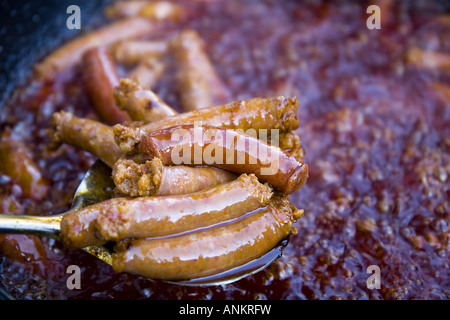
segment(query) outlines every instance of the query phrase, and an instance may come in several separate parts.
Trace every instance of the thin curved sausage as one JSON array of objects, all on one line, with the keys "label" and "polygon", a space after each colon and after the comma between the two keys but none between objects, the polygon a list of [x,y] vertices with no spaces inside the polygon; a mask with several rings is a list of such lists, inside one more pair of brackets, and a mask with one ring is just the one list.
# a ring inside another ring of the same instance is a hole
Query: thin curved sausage
[{"label": "thin curved sausage", "polygon": [[108,18],[118,18],[138,16],[157,21],[178,20],[184,17],[188,9],[172,2],[164,1],[116,1],[105,9],[105,13]]},{"label": "thin curved sausage", "polygon": [[254,137],[233,130],[204,126],[199,127],[192,125],[182,125],[156,131],[144,136],[139,145],[140,153],[149,158],[159,157],[164,165],[185,165],[190,166],[207,165],[237,173],[254,173],[262,182],[267,182],[283,193],[289,194],[301,188],[307,180],[308,174],[308,166],[277,147],[269,145]]},{"label": "thin curved sausage", "polygon": [[114,96],[117,106],[128,113],[133,121],[143,121],[147,123],[158,121],[168,117],[179,114],[158,97],[154,92],[149,89],[145,88],[135,81],[128,79],[120,79],[120,83],[114,90]]},{"label": "thin curved sausage", "polygon": [[35,66],[35,71],[40,79],[47,81],[51,80],[57,75],[72,70],[74,66],[80,63],[83,54],[89,49],[100,46],[107,46],[117,41],[130,38],[136,38],[149,33],[157,27],[154,22],[144,18],[136,17],[122,19],[88,33],[71,41],[54,51],[41,62]]},{"label": "thin curved sausage", "polygon": [[115,142],[113,132],[111,127],[99,122],[92,120],[78,117],[68,112],[61,111],[53,114],[50,122],[51,127],[48,133],[51,137],[54,144],[58,144],[62,142],[81,148],[96,156],[106,164],[111,167],[121,157],[123,153]]},{"label": "thin curved sausage", "polygon": [[21,140],[14,138],[9,130],[7,130],[0,135],[0,173],[7,175],[11,178],[13,182],[20,186],[22,192],[24,197],[36,200],[42,200],[47,196],[49,189],[49,181],[44,176],[39,167],[32,157],[32,155],[26,144]]},{"label": "thin curved sausage", "polygon": [[299,103],[295,97],[289,98],[281,96],[272,98],[254,98],[246,100],[235,101],[227,104],[210,107],[183,113],[155,122],[136,128],[128,127],[120,124],[113,127],[115,138],[121,149],[126,154],[133,154],[137,152],[137,146],[141,137],[154,131],[175,126],[182,124],[194,124],[194,122],[199,121],[206,125],[231,129],[241,129],[245,131],[252,129],[258,131],[262,129],[268,130],[277,129],[281,132],[284,132],[296,129],[299,125],[299,121],[297,117],[297,110]]},{"label": "thin curved sausage", "polygon": [[63,244],[69,248],[82,248],[95,245],[101,245],[107,242],[99,237],[97,232],[95,223],[99,210],[99,206],[112,205],[120,198],[114,198],[81,209],[76,211],[70,212],[64,215],[61,221],[61,226],[60,237]]},{"label": "thin curved sausage", "polygon": [[117,202],[113,205],[102,206],[96,219],[97,229],[104,239],[117,241],[126,238],[141,238],[165,236],[193,230],[236,218],[244,214],[266,205],[272,196],[272,190],[267,185],[261,184],[255,176],[243,174],[234,181],[196,193],[182,196],[162,197],[142,197],[129,201]]},{"label": "thin curved sausage", "polygon": [[272,195],[272,191],[267,185],[261,184],[254,175],[243,175],[237,180],[195,193],[185,195],[158,197],[114,198],[86,207],[77,211],[66,214],[61,221],[61,239],[66,246],[72,248],[80,248],[104,243],[106,238],[110,240],[119,240],[125,237],[138,237],[165,236],[199,228],[231,219],[263,206],[267,203]]},{"label": "thin curved sausage", "polygon": [[[85,118],[78,117],[68,112],[61,111],[53,114],[50,122],[51,128],[47,131],[53,142],[56,146],[62,142],[67,143],[85,150],[96,156],[111,168],[124,154],[115,142],[113,128],[97,121]],[[211,168],[188,168],[185,166],[163,168],[157,165],[161,177],[153,189],[148,188],[142,189],[145,193],[139,194],[132,194],[124,189],[120,190],[123,194],[133,196],[142,195],[169,195],[182,194],[199,191],[208,187],[212,187],[216,184],[227,182],[232,180],[232,174]],[[280,146],[291,154],[295,148],[295,144],[290,143],[292,139],[285,137],[291,137],[290,133],[280,135]],[[136,176],[132,177],[127,177],[130,183],[137,183]],[[201,183],[203,177],[211,181],[211,184],[207,183]],[[130,167],[138,165],[129,160],[126,160]],[[189,180],[193,182],[195,177],[199,178],[195,184],[188,184]],[[126,187],[123,183],[123,179],[119,179],[122,181],[116,184]],[[144,170],[138,179],[145,173],[151,173]],[[301,145],[297,136],[298,144],[301,151]],[[302,157],[297,157],[300,161]]]},{"label": "thin curved sausage", "polygon": [[176,65],[178,70],[177,80],[181,106],[187,111],[208,107],[218,103],[223,103],[230,101],[228,90],[218,75],[205,49],[205,44],[198,33],[193,30],[182,30],[172,41],[170,47]]},{"label": "thin curved sausage", "polygon": [[116,43],[111,46],[110,51],[117,62],[125,65],[130,66],[138,63],[142,61],[150,58],[157,59],[161,58],[166,53],[168,45],[167,41],[131,40],[124,40]]},{"label": "thin curved sausage", "polygon": [[108,50],[102,46],[88,50],[82,57],[82,74],[86,90],[94,105],[96,111],[103,120],[110,125],[132,120],[125,111],[120,110],[116,104],[114,97],[114,88],[119,85],[119,77],[117,73],[116,67],[113,62]]},{"label": "thin curved sausage", "polygon": [[115,184],[120,193],[125,196],[156,196],[179,195],[193,193],[225,183],[229,182],[236,179],[237,175],[227,171],[210,167],[167,166],[163,166],[160,159],[156,158],[143,164],[138,164],[132,160],[124,159],[118,160],[113,167],[112,176]]},{"label": "thin curved sausage", "polygon": [[296,209],[286,196],[282,197],[275,196],[267,206],[242,219],[226,225],[174,237],[158,239],[142,239],[126,241],[117,245],[117,252],[113,254],[113,269],[117,272],[127,272],[155,279],[174,280],[183,280],[192,279],[218,273],[236,267],[261,256],[290,234],[295,220],[301,216],[301,211]]}]

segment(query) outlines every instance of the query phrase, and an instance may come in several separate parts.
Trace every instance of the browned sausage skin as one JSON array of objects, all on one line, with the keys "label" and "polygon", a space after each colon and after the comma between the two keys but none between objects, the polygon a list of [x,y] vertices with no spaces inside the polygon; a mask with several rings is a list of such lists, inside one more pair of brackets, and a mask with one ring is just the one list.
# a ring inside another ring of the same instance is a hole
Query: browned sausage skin
[{"label": "browned sausage skin", "polygon": [[4,132],[0,136],[0,173],[7,175],[11,178],[13,182],[20,186],[22,192],[24,197],[36,200],[41,200],[46,197],[49,187],[49,183],[32,157],[30,152],[22,140],[14,138],[9,130]]},{"label": "browned sausage skin", "polygon": [[63,218],[61,224],[61,239],[66,246],[72,248],[80,248],[104,243],[104,237],[112,240],[116,240],[125,237],[135,237],[164,236],[195,229],[230,219],[265,205],[270,199],[272,192],[268,186],[260,183],[254,175],[243,175],[240,179],[192,194],[185,195],[157,197],[117,198],[110,199],[67,214]]},{"label": "browned sausage skin", "polygon": [[[51,126],[48,133],[55,145],[62,143],[67,143],[85,150],[96,156],[106,164],[111,167],[124,155],[114,140],[113,128],[94,120],[78,117],[68,112],[61,111],[53,114],[50,122]],[[155,185],[154,192],[147,187],[145,193],[139,195],[159,195],[182,194],[184,188],[186,193],[199,191],[205,188],[215,186],[206,184],[202,188],[199,180],[196,187],[193,185],[188,186],[182,181],[186,181],[190,177],[205,177],[209,176],[218,184],[232,180],[229,174],[220,174],[221,170],[217,170],[213,168],[187,168],[184,166],[178,170],[173,167],[162,168],[158,165],[158,172],[160,172],[161,182]],[[291,155],[297,146],[302,152],[300,141],[298,136],[289,132],[285,134],[280,135],[279,143],[281,148],[287,150]],[[138,194],[132,194],[121,189],[121,193],[136,197]],[[146,168],[143,172],[140,168],[141,174],[150,173]],[[129,160],[128,165],[133,166],[138,166]],[[133,179],[137,183],[135,174]],[[121,181],[119,184],[125,187]],[[297,159],[303,160],[302,156]],[[154,164],[152,168],[156,168]]]},{"label": "browned sausage skin", "polygon": [[96,228],[95,222],[101,206],[112,205],[119,199],[123,201],[123,198],[114,198],[112,199],[106,200],[98,204],[96,204],[65,214],[61,222],[61,230],[60,234],[61,240],[66,247],[71,248],[82,248],[94,245],[101,245],[107,242],[99,237]]},{"label": "browned sausage skin", "polygon": [[275,196],[266,207],[257,211],[246,217],[232,223],[209,229],[173,237],[158,239],[142,239],[127,241],[117,246],[117,251],[113,256],[113,269],[117,272],[129,272],[154,279],[175,280],[193,279],[218,273],[243,264],[259,257],[275,246],[280,241],[291,233],[294,220],[298,219],[302,213],[294,207],[287,197],[281,197]]},{"label": "browned sausage skin", "polygon": [[51,137],[54,143],[58,144],[62,142],[70,144],[83,149],[96,156],[106,164],[111,167],[112,167],[122,154],[121,150],[115,142],[112,127],[106,125],[96,121],[84,118],[80,118],[68,112],[61,111],[61,112],[54,113],[51,119],[51,127],[48,133]]},{"label": "browned sausage skin", "polygon": [[116,162],[113,168],[112,175],[115,184],[120,193],[125,196],[159,196],[188,194],[216,186],[220,184],[230,182],[238,177],[234,174],[224,170],[208,167],[168,166],[163,166],[160,159],[155,158],[150,161],[140,164],[128,159],[121,159]]},{"label": "browned sausage skin", "polygon": [[277,147],[269,145],[256,138],[237,131],[205,126],[181,125],[152,132],[142,137],[139,147],[140,153],[150,158],[159,157],[164,165],[177,165],[181,164],[189,166],[207,165],[237,173],[254,173],[261,181],[266,182],[285,194],[289,194],[301,188],[304,184],[308,176],[308,166]]},{"label": "browned sausage skin", "polygon": [[139,63],[143,60],[152,59],[159,59],[166,53],[168,45],[167,41],[160,41],[138,40],[124,40],[116,43],[111,46],[110,50],[116,62],[129,66]]},{"label": "browned sausage skin", "polygon": [[193,110],[210,106],[219,103],[229,101],[229,94],[227,89],[217,74],[211,61],[205,50],[205,44],[197,32],[193,30],[184,30],[172,40],[170,47],[174,57],[174,61],[179,70],[177,78],[181,105],[187,111]]},{"label": "browned sausage skin", "polygon": [[288,98],[280,96],[273,98],[254,98],[246,100],[235,101],[227,104],[209,107],[184,113],[136,128],[130,128],[123,125],[118,125],[114,126],[114,130],[115,138],[121,149],[126,154],[132,154],[137,152],[137,146],[142,136],[157,130],[175,126],[182,124],[194,124],[195,121],[201,121],[207,125],[232,129],[241,129],[245,131],[249,129],[257,130],[262,129],[270,130],[277,129],[283,132],[293,130],[297,128],[299,124],[297,116],[298,100],[295,98]]},{"label": "browned sausage skin", "polygon": [[98,215],[96,221],[97,229],[104,239],[117,241],[126,238],[143,238],[165,236],[193,230],[236,218],[267,204],[272,196],[272,190],[267,185],[261,184],[255,176],[243,174],[234,181],[196,193],[182,196],[162,197],[140,197],[130,201],[116,202],[114,206],[103,206]]},{"label": "browned sausage skin", "polygon": [[135,81],[128,79],[120,79],[120,83],[114,90],[114,97],[117,105],[128,113],[132,120],[137,121],[142,121],[146,123],[154,122],[178,114],[178,113],[158,97],[154,92],[149,89],[145,88]]},{"label": "browned sausage skin", "polygon": [[100,46],[107,46],[119,40],[139,37],[148,33],[156,28],[155,23],[146,19],[137,17],[127,19],[123,19],[100,28],[83,36],[77,38],[56,50],[51,53],[48,57],[34,67],[39,78],[46,81],[54,79],[56,75],[69,71],[80,62],[82,55],[88,50]]},{"label": "browned sausage skin", "polygon": [[423,50],[417,47],[411,47],[406,53],[406,60],[407,64],[408,64],[421,69],[439,69],[443,71],[450,69],[450,54],[443,52],[428,50]]},{"label": "browned sausage skin", "polygon": [[146,18],[157,21],[164,20],[178,20],[184,17],[187,9],[177,4],[166,1],[117,1],[115,2],[105,9],[105,14],[110,18],[119,18],[137,16],[145,17]]},{"label": "browned sausage skin", "polygon": [[96,111],[105,122],[112,125],[126,121],[130,121],[131,119],[127,113],[119,109],[114,100],[114,88],[119,85],[119,79],[116,68],[107,49],[103,47],[89,49],[83,56],[82,61],[82,71],[84,84],[87,92],[92,101]]},{"label": "browned sausage skin", "polygon": [[129,71],[126,75],[127,78],[135,80],[149,88],[153,88],[158,82],[160,78],[163,74],[167,67],[167,64],[161,60],[147,59],[140,62]]},{"label": "browned sausage skin", "polygon": [[[172,166],[164,166],[160,158],[155,158],[150,161],[146,161],[143,163],[138,163],[130,159],[119,159],[113,166],[112,176],[116,186],[121,195],[126,196],[154,196],[177,195],[186,194],[200,191],[224,183],[234,180],[237,176],[231,172],[211,167],[190,167],[182,165]],[[303,150],[298,135],[289,132],[284,134],[280,135],[279,141],[280,147],[295,157],[302,162],[303,160]]]}]

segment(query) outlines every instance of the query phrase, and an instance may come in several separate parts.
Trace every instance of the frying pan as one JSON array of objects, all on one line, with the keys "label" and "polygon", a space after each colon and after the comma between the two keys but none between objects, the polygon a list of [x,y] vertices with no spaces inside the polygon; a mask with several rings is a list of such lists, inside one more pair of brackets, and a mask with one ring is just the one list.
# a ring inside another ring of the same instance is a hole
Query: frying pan
[{"label": "frying pan", "polygon": [[[102,15],[102,10],[112,0],[98,0],[94,1],[84,0],[0,0],[0,57],[1,61],[0,68],[0,109],[16,85],[22,83],[30,74],[34,64],[66,41],[99,26],[105,19]],[[81,13],[81,29],[67,29],[66,22],[70,15],[66,12],[69,5],[79,5]]]},{"label": "frying pan", "polygon": [[[36,0],[32,1],[14,0],[0,0],[0,89],[0,109],[8,98],[16,85],[24,82],[31,73],[32,66],[50,52],[68,40],[93,29],[100,25],[105,20],[102,16],[102,10],[112,0],[83,0]],[[81,8],[81,30],[69,30],[66,26],[66,21],[69,16],[66,12],[67,6],[76,4]],[[10,295],[0,287],[0,299],[11,299]],[[449,2],[441,0],[443,11],[449,12]]]},{"label": "frying pan", "polygon": [[[0,0],[0,110],[1,119],[1,109],[6,101],[13,91],[16,85],[21,84],[31,75],[33,65],[53,50],[68,40],[97,27],[105,21],[102,12],[104,8],[111,0],[32,0]],[[79,5],[81,13],[81,29],[67,29],[66,22],[70,14],[66,13],[69,5]],[[0,299],[13,299],[6,290],[0,287]]]}]

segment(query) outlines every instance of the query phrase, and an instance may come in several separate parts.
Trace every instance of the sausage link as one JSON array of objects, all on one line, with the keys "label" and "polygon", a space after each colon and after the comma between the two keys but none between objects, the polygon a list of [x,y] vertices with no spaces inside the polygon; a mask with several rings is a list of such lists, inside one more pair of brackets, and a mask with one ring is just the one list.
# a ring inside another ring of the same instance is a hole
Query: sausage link
[{"label": "sausage link", "polygon": [[123,153],[115,142],[112,127],[93,120],[77,117],[73,114],[62,111],[53,114],[51,120],[51,127],[49,133],[54,143],[57,144],[64,142],[83,149],[96,156],[111,168]]},{"label": "sausage link", "polygon": [[126,111],[134,121],[142,121],[146,123],[154,122],[177,114],[178,113],[174,110],[163,101],[152,91],[143,87],[138,83],[129,79],[121,79],[119,85],[114,90],[114,96],[116,103],[121,109]]},{"label": "sausage link", "polygon": [[135,66],[127,72],[126,77],[127,78],[135,80],[149,88],[153,88],[157,84],[167,67],[167,63],[163,61],[159,60],[148,59],[142,61]]},{"label": "sausage link", "polygon": [[131,120],[127,113],[119,109],[114,100],[114,88],[119,85],[119,79],[116,68],[107,49],[103,47],[99,47],[88,50],[83,56],[82,61],[82,72],[86,90],[94,105],[95,109],[102,119],[109,124],[113,124],[120,123]]},{"label": "sausage link", "polygon": [[177,4],[166,1],[116,1],[105,9],[106,16],[113,19],[118,18],[137,16],[143,17],[157,21],[175,20],[176,21],[184,17],[187,9]]},{"label": "sausage link", "polygon": [[287,98],[281,96],[273,98],[254,98],[246,100],[235,101],[224,105],[220,105],[187,112],[136,128],[132,128],[121,125],[114,126],[114,130],[115,138],[121,149],[126,154],[132,154],[137,152],[137,146],[141,137],[154,131],[183,124],[194,124],[195,121],[200,121],[206,125],[231,129],[241,129],[245,131],[249,129],[253,129],[257,131],[264,129],[268,130],[277,129],[283,132],[293,130],[297,128],[299,124],[297,116],[298,100],[295,98]]},{"label": "sausage link", "polygon": [[138,164],[132,160],[122,159],[118,160],[113,167],[112,176],[115,184],[121,194],[125,196],[156,196],[179,195],[193,193],[225,183],[229,182],[237,178],[236,174],[223,170],[214,168],[206,167],[170,166],[163,166],[160,159],[155,158],[143,164]]},{"label": "sausage link", "polygon": [[165,236],[203,227],[231,219],[263,206],[267,203],[272,195],[270,187],[260,183],[254,175],[242,175],[237,180],[195,193],[185,195],[158,197],[116,198],[110,199],[67,214],[63,218],[61,224],[61,237],[64,244],[69,247],[84,247],[104,243],[104,239],[113,240],[119,240],[126,237],[146,237]]},{"label": "sausage link", "polygon": [[146,19],[137,17],[119,20],[75,39],[71,41],[54,51],[44,60],[35,66],[35,70],[39,78],[45,81],[51,80],[57,75],[72,70],[74,66],[80,62],[83,55],[87,50],[100,46],[107,46],[117,41],[125,39],[139,37],[146,34],[150,31],[155,29],[155,23]]},{"label": "sausage link", "polygon": [[49,183],[32,157],[31,153],[26,145],[21,140],[14,138],[8,130],[1,134],[0,139],[0,172],[9,176],[21,189],[24,197],[30,198],[36,200],[41,200],[45,198],[48,192],[49,187]]},{"label": "sausage link", "polygon": [[117,252],[113,254],[113,269],[117,272],[128,272],[154,279],[173,280],[186,280],[215,274],[239,266],[259,257],[271,249],[280,241],[290,234],[294,220],[300,217],[301,213],[292,205],[287,196],[283,197],[275,196],[266,207],[255,212],[249,216],[229,224],[205,230],[168,238],[156,239],[142,239],[126,241],[117,245]]},{"label": "sausage link", "polygon": [[141,197],[131,201],[118,202],[115,206],[103,206],[98,215],[96,222],[97,229],[103,238],[109,240],[120,240],[126,238],[141,238],[166,236],[212,225],[235,218],[268,204],[273,192],[267,185],[261,184],[255,176],[243,174],[234,181],[196,193],[182,196],[160,197]]},{"label": "sausage link", "polygon": [[434,69],[445,70],[450,68],[450,54],[443,52],[428,50],[423,50],[417,47],[411,47],[406,53],[406,63],[420,69]]},{"label": "sausage link", "polygon": [[106,206],[110,205],[112,206],[118,201],[123,201],[123,198],[114,198],[112,199],[106,200],[98,204],[96,204],[83,208],[79,210],[70,212],[64,215],[61,221],[61,226],[60,237],[63,244],[69,248],[82,248],[97,245],[101,245],[107,242],[99,237],[96,228],[95,222],[101,206]]},{"label": "sausage link", "polygon": [[154,59],[158,59],[162,57],[166,53],[168,45],[167,41],[160,41],[138,40],[124,40],[116,43],[111,46],[110,50],[116,62],[129,66],[136,64],[142,61],[150,58]]},{"label": "sausage link", "polygon": [[189,166],[206,165],[237,173],[254,173],[262,182],[267,182],[283,193],[289,194],[301,188],[304,184],[308,176],[308,166],[277,147],[269,145],[254,137],[232,130],[204,126],[198,127],[191,125],[181,125],[153,132],[143,137],[139,145],[139,149],[142,154],[150,158],[156,157],[161,159],[163,165],[177,165],[181,164]]},{"label": "sausage link", "polygon": [[45,246],[42,241],[42,239],[36,236],[31,235],[15,234],[0,234],[0,253],[3,257],[20,262],[26,264],[30,264],[35,267],[34,263],[47,259],[47,255],[45,250]]},{"label": "sausage link", "polygon": [[[119,147],[114,140],[113,128],[94,120],[79,117],[67,112],[61,111],[53,114],[50,123],[51,127],[48,133],[55,145],[64,142],[83,149],[96,156],[109,166],[113,167],[123,154]],[[229,173],[225,173],[221,170],[216,170],[212,168],[188,168],[184,166],[179,168],[169,167],[158,169],[161,173],[161,181],[153,189],[158,191],[148,193],[150,189],[145,189],[145,195],[161,195],[182,194],[199,191],[208,187],[212,187],[215,183],[219,184],[233,180]],[[205,183],[203,184],[199,181],[193,184],[189,184],[190,178],[194,179],[198,176],[200,180],[208,176],[211,178],[212,184]],[[284,143],[284,134],[280,138],[280,146],[286,144],[286,148],[291,152],[292,144]],[[130,194],[122,189],[121,193],[136,197],[139,194]],[[128,162],[129,166],[133,163]]]},{"label": "sausage link", "polygon": [[179,71],[177,78],[179,94],[182,107],[187,111],[198,109],[229,101],[229,94],[227,89],[215,70],[213,65],[205,49],[205,44],[197,32],[193,30],[184,30],[173,40],[170,47],[174,57],[174,61]]}]

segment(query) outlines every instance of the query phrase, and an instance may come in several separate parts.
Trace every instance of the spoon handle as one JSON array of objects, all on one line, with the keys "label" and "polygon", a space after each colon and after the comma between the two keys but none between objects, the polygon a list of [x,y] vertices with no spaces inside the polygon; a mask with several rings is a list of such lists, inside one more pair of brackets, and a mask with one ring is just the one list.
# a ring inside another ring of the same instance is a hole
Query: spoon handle
[{"label": "spoon handle", "polygon": [[40,236],[54,238],[59,240],[60,230],[60,223],[63,215],[49,216],[45,217],[41,216],[13,215],[0,214],[0,234],[24,234]]}]

